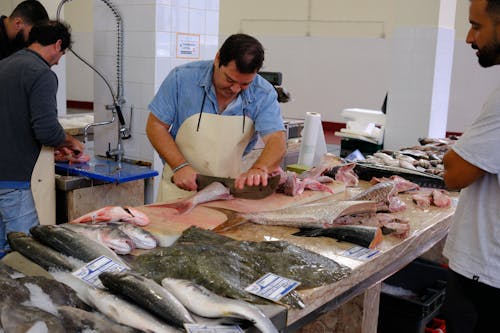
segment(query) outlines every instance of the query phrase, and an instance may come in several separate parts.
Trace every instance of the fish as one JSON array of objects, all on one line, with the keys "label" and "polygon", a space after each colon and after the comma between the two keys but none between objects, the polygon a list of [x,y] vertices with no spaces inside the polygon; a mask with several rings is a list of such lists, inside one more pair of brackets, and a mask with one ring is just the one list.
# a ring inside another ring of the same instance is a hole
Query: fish
[{"label": "fish", "polygon": [[66,223],[64,224],[60,224],[61,227],[66,228],[83,235],[93,240],[101,243],[118,254],[130,254],[135,248],[135,244],[129,236],[117,228],[103,224],[96,225],[92,224],[76,224]]},{"label": "fish", "polygon": [[395,212],[404,210],[406,206],[397,196],[398,193],[420,188],[417,184],[407,181],[401,178],[401,179],[382,181],[370,187],[364,191],[352,197],[350,200],[368,200],[377,202],[378,206],[378,211],[386,211]]},{"label": "fish", "polygon": [[185,323],[195,323],[195,321],[189,312],[179,300],[170,292],[154,281],[132,272],[103,272],[98,276],[104,286],[111,292],[125,297],[147,310],[155,314],[168,322],[180,327]]},{"label": "fish", "polygon": [[0,319],[4,329],[8,333],[46,332],[55,333],[67,333],[61,321],[54,315],[36,307],[24,305],[16,302],[9,305],[2,306],[0,314]]},{"label": "fish", "polygon": [[342,225],[340,226],[333,226],[329,228],[325,228],[305,229],[293,234],[294,236],[317,237],[329,237],[334,238],[340,241],[344,241],[348,242],[372,249],[376,247],[383,239],[382,231],[379,227],[356,225]]},{"label": "fish", "polygon": [[24,276],[15,280],[30,289],[30,285],[35,285],[39,287],[43,293],[47,295],[55,306],[67,306],[76,307],[84,309],[89,307],[79,299],[75,291],[66,285],[55,280],[42,276]]},{"label": "fish", "polygon": [[371,213],[376,211],[376,203],[369,201],[346,201],[333,201],[329,202],[313,203],[292,207],[271,211],[241,214],[239,215],[254,223],[266,225],[278,225],[302,228],[326,228],[332,226],[337,218],[345,215],[349,215],[357,213]]},{"label": "fish", "polygon": [[6,264],[1,261],[0,262],[0,277],[16,278],[24,276],[24,274],[18,271]]},{"label": "fish", "polygon": [[67,306],[59,306],[58,311],[62,322],[67,332],[94,332],[117,333],[136,333],[139,332],[135,329],[127,326],[121,325],[96,312],[91,312],[78,308]]},{"label": "fish", "polygon": [[410,227],[409,220],[402,218],[390,213],[376,213],[374,214],[358,214],[340,217],[335,222],[335,224],[340,225],[359,225],[379,227],[384,235],[391,234],[400,238],[405,238],[409,235]]},{"label": "fish", "polygon": [[150,205],[147,207],[169,208],[173,208],[177,210],[178,214],[187,214],[197,206],[203,203],[220,200],[229,200],[235,198],[230,194],[230,190],[222,184],[218,182],[213,182],[207,186],[193,195],[185,199],[171,203],[156,204]]},{"label": "fish", "polygon": [[136,248],[143,249],[152,249],[158,247],[158,240],[148,231],[142,228],[132,224],[126,223],[115,223],[110,224],[117,228],[128,236],[134,243]]},{"label": "fish", "polygon": [[65,255],[73,257],[85,262],[89,262],[101,256],[106,256],[122,266],[129,267],[117,254],[102,244],[87,237],[83,237],[74,231],[55,225],[38,225],[30,229],[30,232],[35,239],[61,253]]},{"label": "fish", "polygon": [[[308,250],[283,241],[261,242],[240,241],[220,235],[212,231],[194,227],[187,228],[175,243],[168,247],[159,247],[135,257],[132,263],[135,271],[144,276],[152,279],[159,283],[166,277],[190,280],[222,296],[243,300],[259,304],[267,304],[271,302],[247,292],[245,288],[269,272],[301,282],[300,288],[311,288],[335,282],[348,276],[351,272],[350,268],[340,264],[335,261]],[[280,303],[289,305],[295,308],[303,308],[304,304],[298,293],[294,290],[280,300]]]},{"label": "fish", "polygon": [[263,333],[278,333],[278,331],[271,321],[259,308],[252,304],[240,300],[236,300],[220,296],[210,291],[204,287],[187,280],[167,278],[164,278],[161,283],[164,287],[177,297],[189,310],[198,315],[209,318],[226,317],[233,317],[246,319],[250,321]]},{"label": "fish", "polygon": [[0,307],[7,304],[14,302],[15,303],[19,303],[28,301],[30,297],[30,292],[28,288],[27,288],[15,279],[4,277],[0,277]]},{"label": "fish", "polygon": [[58,281],[63,283],[74,289],[82,300],[113,320],[118,323],[138,329],[146,332],[157,333],[177,333],[182,332],[177,329],[162,322],[145,310],[115,295],[104,290],[99,289],[87,284],[74,276],[70,273],[66,272],[51,272],[52,276]]},{"label": "fish", "polygon": [[110,222],[120,221],[134,224],[140,226],[145,226],[149,224],[150,220],[148,216],[144,213],[138,209],[127,206],[107,206],[102,208],[83,215],[78,218],[72,220],[68,223],[87,223]]},{"label": "fish", "polygon": [[57,269],[61,270],[72,271],[78,268],[78,263],[50,247],[43,244],[27,234],[20,232],[10,232],[7,236],[8,241],[11,248],[26,257],[46,270]]}]

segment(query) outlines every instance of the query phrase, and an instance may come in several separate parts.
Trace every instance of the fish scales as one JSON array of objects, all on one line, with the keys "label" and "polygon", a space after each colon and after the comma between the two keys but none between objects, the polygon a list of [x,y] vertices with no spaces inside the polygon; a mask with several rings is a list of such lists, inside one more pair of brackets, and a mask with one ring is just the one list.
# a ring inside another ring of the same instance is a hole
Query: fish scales
[{"label": "fish scales", "polygon": [[392,193],[396,183],[395,181],[385,181],[372,186],[366,190],[354,196],[351,200],[367,200],[379,202],[386,202]]},{"label": "fish scales", "polygon": [[[350,273],[350,269],[330,259],[286,242],[258,242],[240,241],[214,234],[216,233],[191,226],[172,246],[165,248],[158,248],[136,257],[132,264],[135,270],[159,283],[166,277],[191,280],[222,296],[235,298],[257,303],[264,304],[269,302],[245,291],[246,287],[270,271],[301,282],[301,288],[310,288],[335,282],[345,277]],[[296,307],[301,307],[301,300],[294,291],[280,301]]]},{"label": "fish scales", "polygon": [[347,200],[343,201],[336,201],[325,203],[314,203],[292,207],[271,211],[254,213],[242,214],[243,217],[254,223],[266,225],[280,225],[294,227],[311,227],[322,228],[332,226],[336,218],[346,215],[376,212],[376,204],[370,201],[358,201]]},{"label": "fish scales", "polygon": [[129,299],[163,319],[180,327],[185,323],[194,323],[194,320],[190,314],[174,295],[151,279],[147,279],[137,274],[129,272],[104,272],[99,275],[99,278],[105,287],[112,292],[125,297]]}]

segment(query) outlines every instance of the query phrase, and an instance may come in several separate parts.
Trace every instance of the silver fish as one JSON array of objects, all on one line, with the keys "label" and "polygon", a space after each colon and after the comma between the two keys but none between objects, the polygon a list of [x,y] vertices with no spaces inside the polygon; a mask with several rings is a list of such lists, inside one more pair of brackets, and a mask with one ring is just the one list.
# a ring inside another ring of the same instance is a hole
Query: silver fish
[{"label": "silver fish", "polygon": [[143,249],[152,249],[158,247],[158,240],[149,232],[141,227],[132,224],[126,223],[119,223],[115,222],[117,223],[112,223],[109,225],[117,228],[128,236],[134,243],[136,248]]},{"label": "silver fish", "polygon": [[181,331],[160,321],[151,314],[140,307],[128,302],[121,298],[106,291],[95,288],[80,280],[71,274],[66,272],[52,272],[53,277],[57,280],[67,285],[76,291],[78,295],[83,301],[92,306],[108,317],[121,324],[136,328],[145,332],[160,333],[177,333]]},{"label": "silver fish", "polygon": [[164,278],[161,282],[163,286],[177,297],[189,310],[198,315],[209,318],[224,317],[230,317],[241,318],[249,320],[263,333],[278,333],[278,331],[271,321],[259,308],[252,304],[243,301],[222,297],[210,291],[204,287],[187,280],[167,278]]},{"label": "silver fish", "polygon": [[137,331],[133,328],[118,324],[101,314],[94,312],[89,312],[78,308],[67,306],[61,306],[57,308],[61,318],[61,320],[67,332],[95,332],[118,333],[136,333]]},{"label": "silver fish", "polygon": [[116,253],[100,243],[92,240],[86,237],[82,237],[77,233],[71,230],[55,225],[39,225],[30,229],[31,234],[39,241],[64,254],[81,260],[85,262],[89,262],[103,255],[128,268],[128,266]]},{"label": "silver fish", "polygon": [[254,223],[266,225],[280,225],[301,228],[326,228],[332,226],[334,222],[338,217],[359,213],[372,213],[376,212],[376,203],[368,201],[334,201],[330,202],[313,203],[271,211],[243,214],[241,216]]},{"label": "silver fish", "polygon": [[55,315],[32,306],[27,306],[17,303],[13,303],[9,305],[1,307],[0,319],[5,332],[12,333],[40,332],[61,333],[66,333],[66,331],[60,320]]},{"label": "silver fish", "polygon": [[175,296],[153,280],[144,277],[138,274],[127,272],[104,272],[99,275],[99,278],[105,287],[113,293],[118,295],[125,296],[135,303],[155,314],[161,318],[180,327],[185,323],[193,323],[195,322],[188,310],[184,306]]},{"label": "silver fish", "polygon": [[129,254],[134,250],[135,244],[129,236],[117,228],[106,225],[82,224],[74,224],[66,223],[59,226],[69,229],[85,236],[93,240],[101,243],[118,254]]},{"label": "silver fish", "polygon": [[177,210],[179,214],[187,214],[198,205],[207,202],[219,200],[228,200],[234,197],[230,194],[230,190],[222,184],[218,182],[214,182],[209,185],[196,193],[190,197],[173,203],[170,203],[151,205],[147,207],[166,207],[173,208]]},{"label": "silver fish", "polygon": [[33,238],[21,232],[12,232],[7,235],[7,237],[11,248],[47,270],[54,269],[59,269],[71,271],[78,267],[77,263],[59,252],[39,242]]}]

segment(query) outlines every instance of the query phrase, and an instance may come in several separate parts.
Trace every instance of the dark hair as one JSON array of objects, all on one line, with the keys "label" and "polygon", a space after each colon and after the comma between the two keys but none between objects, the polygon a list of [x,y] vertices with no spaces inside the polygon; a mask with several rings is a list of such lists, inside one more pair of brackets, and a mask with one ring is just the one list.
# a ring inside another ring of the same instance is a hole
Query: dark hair
[{"label": "dark hair", "polygon": [[31,25],[39,21],[45,21],[49,19],[47,12],[43,5],[37,0],[25,0],[17,5],[11,14],[10,17],[14,18],[17,17],[21,18],[26,24]]},{"label": "dark hair", "polygon": [[61,50],[65,50],[70,47],[72,42],[71,39],[70,27],[66,24],[62,22],[53,20],[37,22],[32,28],[29,35],[29,44],[35,43],[35,42],[45,46],[53,44],[60,40],[62,41],[61,46]]},{"label": "dark hair", "polygon": [[223,65],[226,66],[230,61],[235,60],[236,66],[239,72],[244,73],[255,73],[262,67],[264,59],[264,51],[263,47],[259,41],[253,37],[245,34],[234,34],[227,38],[219,50],[219,67]]}]

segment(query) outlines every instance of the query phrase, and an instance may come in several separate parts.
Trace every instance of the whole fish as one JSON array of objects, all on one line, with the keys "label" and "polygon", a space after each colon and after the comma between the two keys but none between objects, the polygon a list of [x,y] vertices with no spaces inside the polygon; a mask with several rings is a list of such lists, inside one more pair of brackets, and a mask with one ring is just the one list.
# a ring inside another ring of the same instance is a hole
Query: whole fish
[{"label": "whole fish", "polygon": [[85,262],[89,262],[101,256],[105,256],[126,267],[128,266],[117,254],[102,244],[87,237],[83,237],[74,231],[55,225],[39,225],[29,229],[35,239],[64,254],[81,260]]},{"label": "whole fish", "polygon": [[243,214],[241,216],[254,223],[266,225],[279,225],[302,228],[326,228],[332,226],[337,218],[345,215],[349,215],[359,213],[371,213],[376,211],[376,203],[369,201],[333,201],[329,202],[313,203],[271,211]]},{"label": "whole fish", "polygon": [[141,227],[132,224],[126,223],[112,223],[111,226],[115,227],[127,235],[134,243],[136,248],[143,249],[152,249],[158,247],[158,240],[149,232]]},{"label": "whole fish", "polygon": [[69,229],[85,236],[106,246],[118,254],[129,254],[134,250],[135,244],[129,236],[117,228],[108,225],[80,224],[65,223],[60,225],[61,227]]},{"label": "whole fish", "polygon": [[383,239],[382,232],[379,227],[356,225],[340,225],[338,226],[333,226],[329,228],[325,228],[305,229],[293,234],[294,236],[317,237],[329,237],[334,238],[340,241],[344,241],[348,242],[372,249],[376,247]]},{"label": "whole fish", "polygon": [[95,288],[78,279],[70,273],[64,272],[52,272],[53,277],[57,280],[67,285],[76,291],[78,295],[83,301],[92,306],[104,314],[118,323],[132,327],[146,332],[157,333],[177,333],[181,331],[160,321],[151,314],[140,307],[128,302],[121,298],[106,291]]},{"label": "whole fish", "polygon": [[27,288],[21,283],[15,279],[4,277],[0,277],[0,309],[4,305],[8,304],[12,302],[17,303],[28,301],[30,298],[30,292],[28,288]]},{"label": "whole fish", "polygon": [[100,209],[91,212],[69,222],[72,223],[89,223],[108,222],[121,221],[131,223],[140,226],[145,226],[150,223],[150,219],[146,214],[139,210],[135,208],[124,206],[107,206]]},{"label": "whole fish", "polygon": [[178,298],[189,310],[198,315],[209,318],[224,317],[233,317],[246,319],[250,321],[263,333],[278,333],[278,331],[271,321],[259,308],[252,304],[243,301],[222,297],[210,291],[204,287],[187,280],[167,278],[164,278],[161,283],[168,290]]},{"label": "whole fish", "polygon": [[4,329],[8,333],[46,332],[55,333],[67,333],[61,321],[54,315],[35,307],[23,305],[17,302],[1,308],[0,319]]},{"label": "whole fish", "polygon": [[138,274],[127,272],[104,272],[98,276],[104,286],[113,293],[119,295],[126,297],[143,308],[155,314],[161,318],[180,327],[185,323],[193,323],[195,322],[188,310],[184,306],[175,296],[153,280],[144,277]]},{"label": "whole fish", "polygon": [[77,263],[59,252],[39,242],[35,239],[21,232],[10,232],[7,236],[10,247],[14,250],[20,253],[46,270],[57,269],[71,271],[79,267]]},{"label": "whole fish", "polygon": [[89,312],[78,308],[67,306],[61,306],[57,308],[62,322],[67,332],[95,332],[118,333],[135,333],[138,331],[133,328],[121,325],[96,312]]},{"label": "whole fish", "polygon": [[218,182],[212,182],[212,183],[196,193],[190,197],[173,203],[158,204],[147,206],[150,207],[164,207],[173,208],[177,210],[179,214],[187,214],[198,205],[207,202],[219,200],[229,200],[234,198],[230,193],[230,190],[222,184]]}]

